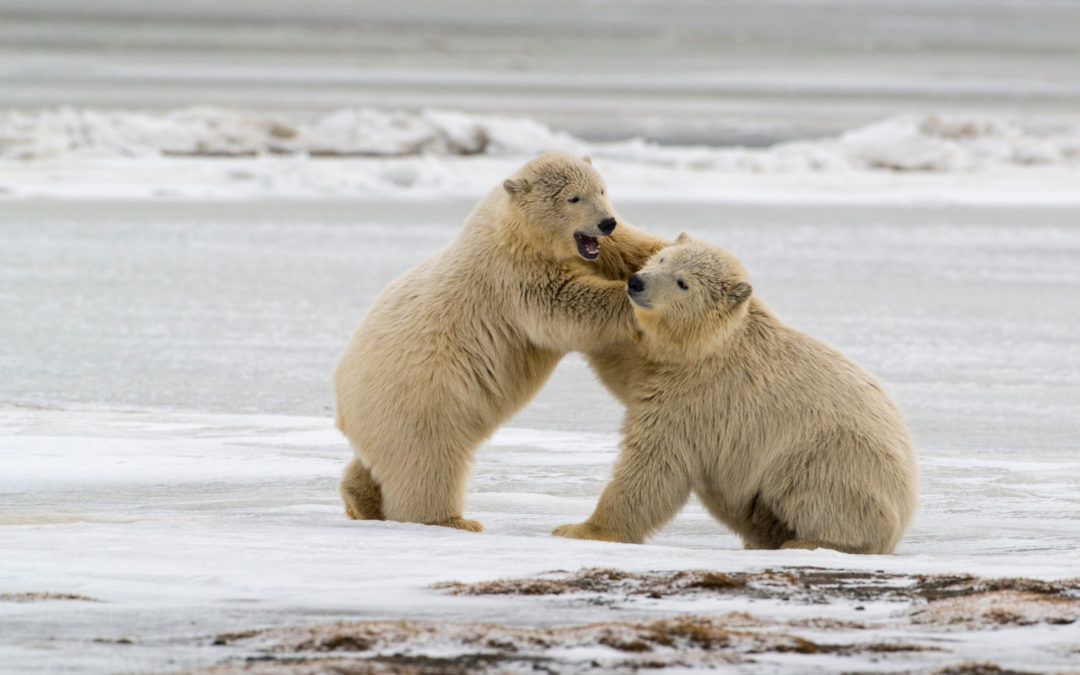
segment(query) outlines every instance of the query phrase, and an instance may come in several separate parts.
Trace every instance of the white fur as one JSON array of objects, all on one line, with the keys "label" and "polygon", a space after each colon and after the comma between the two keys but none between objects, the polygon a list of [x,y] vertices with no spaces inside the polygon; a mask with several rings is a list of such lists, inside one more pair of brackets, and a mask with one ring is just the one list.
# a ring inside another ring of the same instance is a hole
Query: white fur
[{"label": "white fur", "polygon": [[899,412],[875,378],[831,347],[782,323],[751,291],[744,267],[730,252],[681,235],[674,246],[659,251],[641,272],[646,289],[635,297],[635,312],[644,334],[640,344],[590,359],[600,378],[627,405],[622,450],[611,480],[591,517],[584,524],[560,526],[555,535],[638,543],[676,514],[693,491],[714,516],[741,535],[747,548],[824,547],[859,553],[893,552],[918,502],[915,454]]},{"label": "white fur", "polygon": [[466,220],[459,236],[438,254],[403,274],[385,289],[356,330],[334,372],[337,424],[356,452],[340,485],[348,516],[355,518],[382,518],[479,530],[480,523],[462,518],[467,477],[475,448],[537,392],[562,356],[572,350],[608,349],[629,342],[637,330],[625,296],[625,278],[664,243],[620,222],[611,237],[600,237],[601,256],[588,262],[579,255],[574,232],[599,236],[598,223],[615,215],[606,198],[603,182],[588,162],[564,154],[549,153],[532,160],[480,202]]}]

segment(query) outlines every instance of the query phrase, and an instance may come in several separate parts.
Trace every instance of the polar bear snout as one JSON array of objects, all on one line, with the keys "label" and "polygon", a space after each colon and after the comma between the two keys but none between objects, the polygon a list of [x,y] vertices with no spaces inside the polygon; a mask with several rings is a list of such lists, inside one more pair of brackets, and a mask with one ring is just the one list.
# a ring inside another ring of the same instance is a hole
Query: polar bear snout
[{"label": "polar bear snout", "polygon": [[612,216],[605,216],[603,219],[594,225],[585,225],[576,231],[576,234],[582,234],[586,236],[597,237],[602,237],[611,235],[616,228],[617,224],[616,218]]},{"label": "polar bear snout", "polygon": [[629,277],[627,284],[627,290],[630,300],[636,305],[643,307],[649,307],[650,303],[645,294],[646,284],[644,277],[639,274],[634,274]]}]

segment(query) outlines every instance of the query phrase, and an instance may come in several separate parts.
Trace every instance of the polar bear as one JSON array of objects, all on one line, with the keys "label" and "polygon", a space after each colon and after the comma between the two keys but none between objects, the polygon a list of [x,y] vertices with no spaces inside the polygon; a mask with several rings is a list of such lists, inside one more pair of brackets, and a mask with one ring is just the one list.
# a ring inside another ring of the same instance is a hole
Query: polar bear
[{"label": "polar bear", "polygon": [[604,183],[589,159],[548,152],[531,161],[486,196],[468,216],[458,237],[439,253],[400,276],[382,292],[353,335],[335,368],[336,424],[352,444],[354,455],[339,486],[348,516],[355,519],[388,519],[481,531],[480,523],[462,517],[467,479],[475,448],[537,392],[566,352],[612,349],[633,339],[637,329],[625,292],[626,279],[666,243],[619,221],[606,196]]},{"label": "polar bear", "polygon": [[558,527],[555,536],[639,543],[676,514],[693,491],[713,515],[741,536],[747,548],[829,548],[852,553],[892,553],[911,517],[917,501],[916,460],[908,432],[898,410],[872,376],[831,347],[782,323],[754,294],[740,260],[719,247],[690,239],[685,233],[628,280],[628,293],[643,334],[640,343],[591,361],[601,379],[627,406],[621,450],[613,475],[592,515],[584,523]]}]

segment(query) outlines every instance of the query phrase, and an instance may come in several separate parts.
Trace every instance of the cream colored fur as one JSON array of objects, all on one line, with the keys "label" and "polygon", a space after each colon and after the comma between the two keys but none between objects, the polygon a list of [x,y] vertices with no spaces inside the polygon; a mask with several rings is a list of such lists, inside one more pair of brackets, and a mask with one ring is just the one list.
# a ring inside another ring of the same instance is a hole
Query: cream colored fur
[{"label": "cream colored fur", "polygon": [[[466,220],[458,237],[439,253],[400,276],[385,289],[356,330],[334,373],[337,425],[356,451],[340,485],[347,515],[356,519],[384,519],[443,525],[479,532],[480,523],[462,518],[467,480],[475,448],[537,392],[566,352],[611,349],[629,344],[638,329],[625,295],[626,278],[665,243],[619,222],[611,236],[603,237],[598,225],[615,214],[605,196],[603,182],[588,160],[550,152],[531,161],[480,202]],[[601,255],[595,261],[584,260],[574,239],[575,231],[599,238]]]},{"label": "cream colored fur", "polygon": [[638,543],[675,515],[693,491],[712,514],[742,537],[747,548],[830,548],[853,553],[892,553],[911,517],[917,501],[916,458],[901,414],[872,376],[829,346],[784,324],[753,295],[744,267],[734,256],[716,246],[690,240],[684,233],[673,246],[658,252],[640,273],[644,288],[631,296],[644,337],[620,355],[613,351],[591,361],[601,379],[627,406],[620,458],[592,516],[584,523],[557,528],[556,536]]}]

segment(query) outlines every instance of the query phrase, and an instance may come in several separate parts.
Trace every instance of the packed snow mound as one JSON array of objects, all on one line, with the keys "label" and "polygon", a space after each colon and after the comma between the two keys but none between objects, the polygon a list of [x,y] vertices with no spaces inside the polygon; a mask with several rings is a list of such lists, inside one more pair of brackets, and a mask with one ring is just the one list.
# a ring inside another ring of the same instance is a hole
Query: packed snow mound
[{"label": "packed snow mound", "polygon": [[531,119],[435,110],[414,113],[368,109],[343,109],[321,116],[256,113],[202,107],[160,112],[109,111],[67,108],[30,113],[16,111],[0,112],[0,160],[87,158],[312,156],[317,157],[441,157],[479,155],[514,158],[553,149],[638,164],[691,170],[762,173],[874,171],[949,173],[1004,166],[1080,166],[1080,121],[1051,128],[1031,128],[999,118],[967,115],[899,116],[849,131],[835,137],[780,143],[767,148],[688,146],[666,146],[638,139],[614,142],[590,142]]},{"label": "packed snow mound", "polygon": [[906,171],[966,171],[998,165],[1080,165],[1080,124],[1070,128],[1038,132],[1028,130],[994,117],[950,116],[931,115],[924,117],[898,117],[845,133],[833,143],[836,152],[858,168]]},{"label": "packed snow mound", "polygon": [[418,113],[386,112],[370,109],[344,109],[319,117],[266,114],[205,107],[194,107],[158,113],[64,108],[33,113],[11,111],[0,114],[0,159],[60,158],[69,156],[102,158],[180,156],[205,157],[239,157],[302,154],[318,157],[397,157],[423,155],[530,154],[552,148],[576,150],[586,145],[568,134],[556,132],[532,120],[470,115],[446,111],[426,111]]}]

